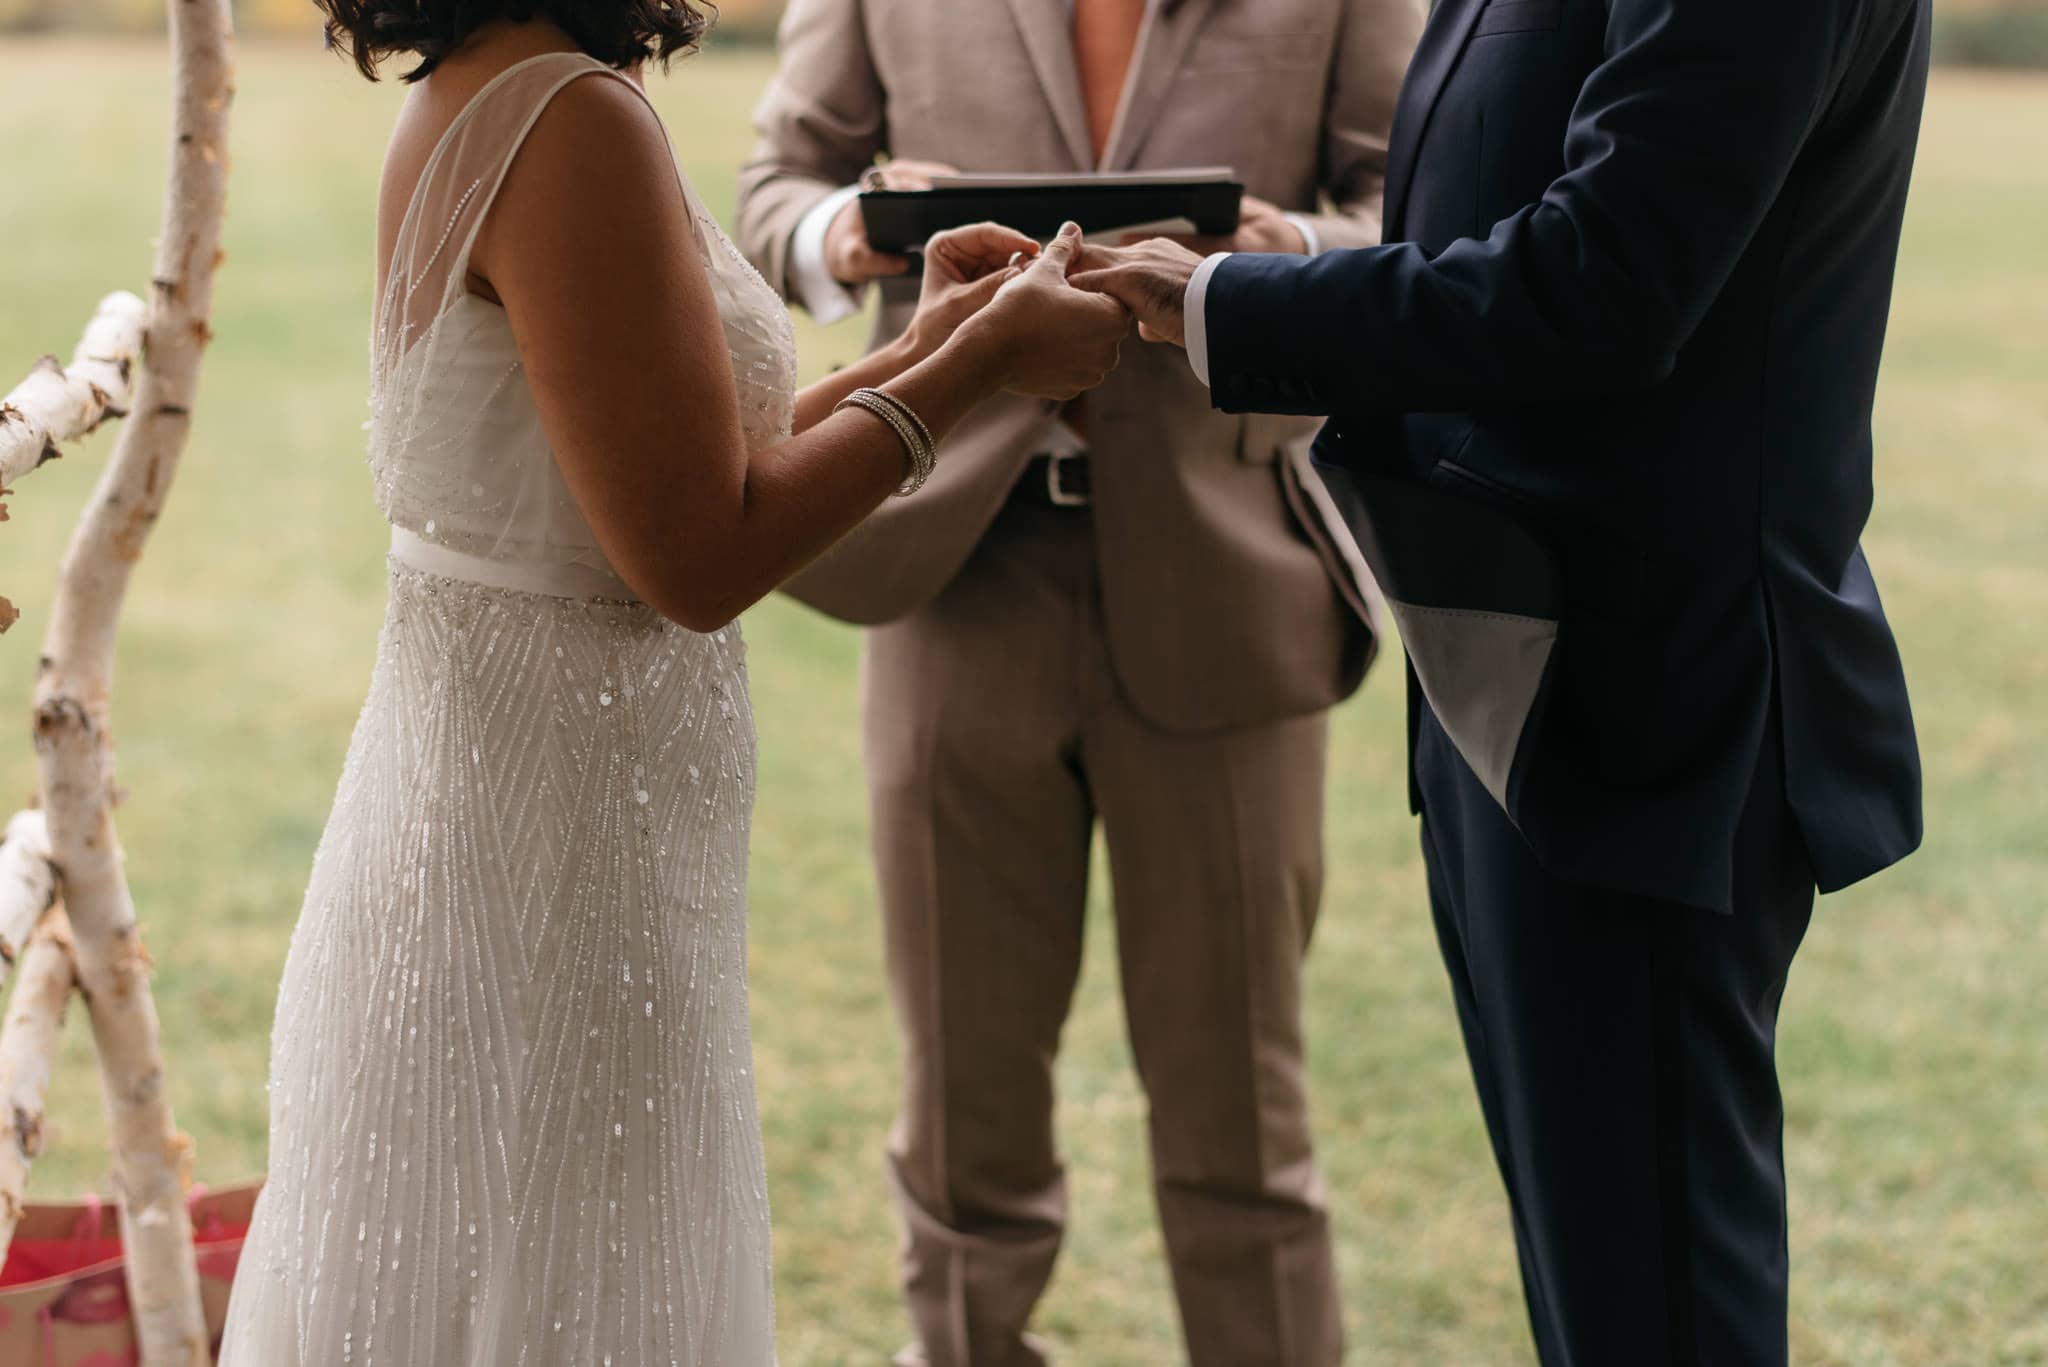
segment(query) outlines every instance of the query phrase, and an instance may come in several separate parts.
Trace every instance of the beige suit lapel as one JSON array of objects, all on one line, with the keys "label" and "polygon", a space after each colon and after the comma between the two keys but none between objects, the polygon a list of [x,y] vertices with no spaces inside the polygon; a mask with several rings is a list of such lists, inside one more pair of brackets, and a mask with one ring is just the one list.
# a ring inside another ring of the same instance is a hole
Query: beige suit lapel
[{"label": "beige suit lapel", "polygon": [[[1073,51],[1071,29],[1062,0],[1007,0],[1020,36],[1035,68],[1063,140],[1077,170],[1095,169],[1083,95]],[[973,54],[962,54],[962,62],[973,62]],[[972,71],[962,71],[962,79],[972,79]]]},{"label": "beige suit lapel", "polygon": [[1109,171],[1130,170],[1168,98],[1192,41],[1222,0],[1154,0],[1128,79],[1102,168]]}]

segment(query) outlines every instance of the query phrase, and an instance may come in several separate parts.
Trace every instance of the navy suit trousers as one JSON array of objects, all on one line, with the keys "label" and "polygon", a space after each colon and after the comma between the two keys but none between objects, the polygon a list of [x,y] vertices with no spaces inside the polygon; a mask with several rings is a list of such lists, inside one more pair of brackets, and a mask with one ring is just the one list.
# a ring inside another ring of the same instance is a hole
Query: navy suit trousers
[{"label": "navy suit trousers", "polygon": [[1534,1334],[1544,1367],[1783,1367],[1787,1359],[1787,1250],[1781,1102],[1774,1057],[1776,1020],[1790,965],[1806,929],[1816,892],[1812,872],[1784,797],[1778,736],[1768,736],[1735,842],[1735,908],[1725,915],[1564,881],[1545,872],[1424,706],[1415,755],[1431,901],[1482,1108],[1508,1194]]}]

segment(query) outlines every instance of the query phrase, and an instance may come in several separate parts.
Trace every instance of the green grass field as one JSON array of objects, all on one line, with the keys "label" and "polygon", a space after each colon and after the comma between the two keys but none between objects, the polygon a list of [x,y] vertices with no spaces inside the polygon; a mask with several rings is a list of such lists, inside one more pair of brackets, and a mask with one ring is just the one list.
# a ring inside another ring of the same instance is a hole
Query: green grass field
[{"label": "green grass field", "polygon": [[[2048,79],[1944,76],[1931,101],[1880,405],[1879,504],[1867,542],[1904,644],[1928,766],[1929,846],[1901,869],[1822,905],[1791,987],[1782,1037],[1792,1171],[1795,1359],[1802,1364],[2048,1364],[2048,1018],[2042,909],[2048,881],[2048,342]],[[371,658],[383,597],[382,533],[362,459],[372,186],[397,89],[368,87],[308,45],[244,50],[228,250],[194,446],[127,605],[116,692],[129,872],[153,953],[177,1114],[211,1183],[261,1171],[267,1042],[274,985]],[[1528,1361],[1508,1229],[1435,954],[1403,791],[1398,670],[1384,664],[1337,724],[1329,837],[1332,877],[1309,984],[1314,1098],[1336,1215],[1355,1363],[1473,1365]],[[880,968],[855,728],[855,635],[778,602],[749,616],[764,758],[754,864],[755,1023],[774,1199],[785,1362],[876,1364],[906,1336],[892,1287],[894,1236],[879,1154],[895,1086],[895,1048]],[[146,282],[160,186],[166,79],[156,47],[0,42],[0,388],[42,351],[67,351],[102,291]],[[1075,1226],[1040,1326],[1078,1364],[1170,1363],[1180,1355],[1145,1175],[1143,1120],[1116,1001],[1107,911],[1098,893],[1089,962],[1060,1074]],[[110,440],[102,434],[21,484],[0,537],[0,588],[27,616],[0,645],[0,795],[26,797],[33,783],[25,710],[55,562]],[[658,90],[686,166],[714,209],[728,216],[765,55],[742,52],[684,62]],[[74,1012],[35,1191],[47,1197],[105,1185],[103,1127],[86,1037]],[[809,374],[857,351],[860,332],[803,330]]]}]

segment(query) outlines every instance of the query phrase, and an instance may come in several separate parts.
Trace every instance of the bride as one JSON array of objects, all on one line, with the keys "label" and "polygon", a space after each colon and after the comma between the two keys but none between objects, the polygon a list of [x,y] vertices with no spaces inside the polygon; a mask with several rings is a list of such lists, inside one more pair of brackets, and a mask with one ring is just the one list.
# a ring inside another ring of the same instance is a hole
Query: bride
[{"label": "bride", "polygon": [[747,1028],[744,889],[755,754],[743,650],[733,618],[894,493],[915,493],[945,432],[977,402],[1003,389],[1064,399],[1107,375],[1129,321],[1121,306],[1067,284],[1076,231],[1041,252],[1014,232],[986,225],[933,239],[917,319],[901,342],[799,393],[788,315],[684,184],[636,73],[700,39],[704,18],[679,0],[325,0],[329,31],[368,76],[392,56],[417,63],[382,175],[369,444],[377,500],[393,527],[388,611],[371,680],[284,972],[273,1043],[271,1172],[233,1293],[222,1359],[230,1367],[536,1365],[762,1367],[774,1361],[768,1215]]}]

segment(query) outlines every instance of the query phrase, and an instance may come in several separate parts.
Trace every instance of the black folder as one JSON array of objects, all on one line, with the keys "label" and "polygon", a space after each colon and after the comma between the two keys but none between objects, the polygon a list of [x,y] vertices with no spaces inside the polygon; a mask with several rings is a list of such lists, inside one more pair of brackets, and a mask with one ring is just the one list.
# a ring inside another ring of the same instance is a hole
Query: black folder
[{"label": "black folder", "polygon": [[916,251],[937,231],[978,222],[994,220],[1040,240],[1050,239],[1070,219],[1091,234],[1176,219],[1190,221],[1199,235],[1226,236],[1237,229],[1244,187],[1225,170],[1088,176],[950,177],[922,191],[870,190],[860,194],[861,211],[870,243],[876,250],[892,253]]}]

